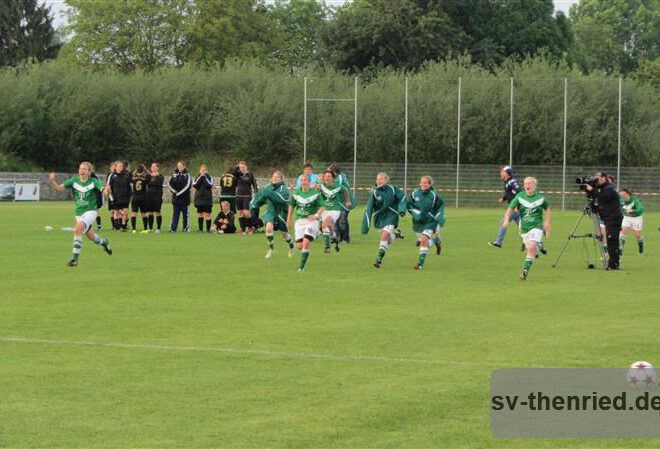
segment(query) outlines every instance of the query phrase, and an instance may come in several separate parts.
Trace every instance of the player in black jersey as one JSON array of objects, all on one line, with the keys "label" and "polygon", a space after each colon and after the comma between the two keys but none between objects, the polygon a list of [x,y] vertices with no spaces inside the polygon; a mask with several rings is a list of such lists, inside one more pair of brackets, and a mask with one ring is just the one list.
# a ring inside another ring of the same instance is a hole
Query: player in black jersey
[{"label": "player in black jersey", "polygon": [[[96,199],[97,207],[97,211],[103,207],[104,201],[103,196],[103,192],[99,190],[95,190]],[[97,231],[101,231],[101,217],[98,213],[96,219]],[[100,177],[94,172],[90,173],[90,178],[94,178],[100,181],[101,181]]]},{"label": "player in black jersey", "polygon": [[144,165],[140,164],[132,176],[131,183],[132,187],[131,206],[131,226],[133,234],[137,232],[136,228],[137,214],[139,210],[143,223],[143,233],[148,233],[148,223],[147,212],[149,211],[147,193],[147,185],[149,181],[150,174]]},{"label": "player in black jersey", "polygon": [[110,193],[113,199],[113,208],[114,228],[126,231],[128,218],[128,208],[131,196],[131,174],[125,168],[123,161],[117,161],[115,167],[115,174],[109,180]]},{"label": "player in black jersey", "polygon": [[[153,162],[150,168],[150,174],[147,186],[148,222],[149,230],[153,231],[156,233],[160,233],[162,224],[162,215],[161,215],[164,179],[163,175],[159,174],[159,163]],[[155,217],[157,227],[155,231],[154,230],[154,219]]]},{"label": "player in black jersey", "polygon": [[234,218],[235,214],[231,211],[229,202],[224,200],[221,203],[221,210],[216,217],[213,223],[212,230],[213,232],[222,233],[235,233],[236,229]]},{"label": "player in black jersey", "polygon": [[[115,228],[115,224],[113,212],[113,208],[114,198],[110,192],[108,195],[108,210],[110,214],[110,221],[114,230]],[[109,167],[109,171],[106,177],[106,181],[105,185],[107,189],[110,185],[111,178],[115,175],[116,167],[116,162],[112,162]]]},{"label": "player in black jersey", "polygon": [[233,167],[223,174],[220,180],[220,202],[225,201],[229,203],[231,212],[236,213],[236,191],[237,179],[238,167]]},{"label": "player in black jersey", "polygon": [[212,222],[211,217],[213,201],[213,187],[214,183],[213,179],[208,173],[208,169],[206,165],[202,163],[198,174],[193,181],[193,186],[196,190],[194,200],[194,204],[197,210],[198,224],[198,232],[203,232],[204,220],[206,223],[206,232],[210,232],[211,224]]},{"label": "player in black jersey", "polygon": [[259,191],[254,175],[248,169],[248,167],[245,161],[239,161],[237,174],[236,197],[236,205],[238,212],[240,229],[243,233],[248,232],[253,233],[252,219],[249,205],[254,193],[255,195]]}]

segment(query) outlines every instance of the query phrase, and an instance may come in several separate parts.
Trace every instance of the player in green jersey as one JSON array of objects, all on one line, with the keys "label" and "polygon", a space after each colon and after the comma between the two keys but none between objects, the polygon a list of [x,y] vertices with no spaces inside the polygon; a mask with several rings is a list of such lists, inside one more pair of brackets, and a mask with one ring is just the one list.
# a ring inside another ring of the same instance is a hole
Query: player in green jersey
[{"label": "player in green jersey", "polygon": [[624,215],[619,236],[620,242],[620,253],[622,253],[625,245],[628,231],[632,229],[638,244],[638,255],[644,255],[644,238],[642,234],[643,226],[643,215],[644,209],[642,204],[637,196],[633,195],[629,189],[622,189],[620,193]]},{"label": "player in green jersey", "polygon": [[321,215],[322,224],[321,224],[323,239],[325,246],[324,252],[329,254],[331,241],[335,246],[335,251],[339,252],[339,238],[335,232],[335,225],[339,219],[342,211],[346,208],[350,209],[351,205],[351,201],[349,193],[345,186],[337,182],[335,173],[328,168],[322,175],[322,181],[319,185],[320,200],[323,207],[323,212]]},{"label": "player in green jersey", "polygon": [[380,231],[380,241],[377,258],[374,263],[375,268],[380,268],[381,264],[390,244],[393,243],[397,236],[396,229],[398,225],[400,215],[403,216],[406,210],[405,197],[400,188],[389,184],[389,178],[388,174],[384,172],[379,172],[376,178],[376,185],[370,195],[363,218],[361,230],[362,234],[367,234],[372,224]]},{"label": "player in green jersey", "polygon": [[78,265],[78,261],[82,246],[82,234],[84,233],[88,239],[103,247],[107,254],[112,255],[112,250],[109,245],[107,239],[102,239],[93,229],[93,225],[96,219],[97,213],[97,197],[95,191],[104,191],[104,185],[99,179],[90,177],[93,170],[90,162],[83,162],[79,165],[78,172],[78,176],[71,177],[62,184],[57,184],[55,180],[55,173],[51,173],[49,177],[52,187],[58,191],[62,191],[66,188],[71,188],[75,203],[75,217],[77,223],[73,229],[73,253],[68,265],[74,267]]},{"label": "player in green jersey", "polygon": [[537,254],[544,235],[549,235],[550,229],[550,210],[549,205],[544,196],[537,192],[537,180],[531,176],[524,179],[524,189],[516,195],[510,203],[502,226],[507,227],[510,221],[514,210],[519,209],[521,233],[527,252],[522,273],[520,277],[523,281],[526,279],[533,262]]},{"label": "player in green jersey", "polygon": [[287,226],[286,219],[290,198],[290,194],[283,180],[281,171],[275,171],[272,175],[270,184],[259,190],[249,204],[249,209],[253,212],[252,216],[258,216],[258,209],[266,203],[267,209],[261,218],[265,224],[265,232],[269,249],[265,257],[268,259],[272,258],[274,251],[274,231],[280,231],[283,237],[289,246],[289,257],[293,257],[293,251],[294,245]]},{"label": "player in green jersey", "polygon": [[304,174],[299,177],[300,183],[300,187],[292,193],[287,218],[287,226],[291,229],[292,219],[294,219],[295,235],[296,246],[301,250],[301,259],[298,271],[304,273],[312,242],[318,234],[319,226],[319,218],[323,212],[321,194],[315,189],[310,189],[310,177]]},{"label": "player in green jersey", "polygon": [[[434,180],[429,176],[422,176],[419,187],[406,197],[406,205],[408,213],[412,216],[413,230],[418,233],[419,253],[417,262],[413,268],[422,271],[429,247],[429,243],[437,239],[439,242],[439,228],[444,225],[445,221],[444,212],[444,201],[440,196],[436,194],[432,186]],[[436,229],[438,233],[436,236]]]}]

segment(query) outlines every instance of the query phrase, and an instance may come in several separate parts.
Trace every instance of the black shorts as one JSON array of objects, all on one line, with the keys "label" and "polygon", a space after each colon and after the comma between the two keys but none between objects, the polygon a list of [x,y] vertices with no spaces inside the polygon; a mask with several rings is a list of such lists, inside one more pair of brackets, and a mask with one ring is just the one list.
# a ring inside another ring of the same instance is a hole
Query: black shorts
[{"label": "black shorts", "polygon": [[195,206],[198,214],[205,213],[210,214],[212,211],[212,206]]},{"label": "black shorts", "polygon": [[110,200],[108,200],[108,210],[111,211],[114,209],[114,201]]},{"label": "black shorts", "polygon": [[148,212],[149,208],[148,201],[146,197],[134,197],[131,201],[131,210],[132,212],[136,212],[140,211],[140,212],[144,213]]},{"label": "black shorts", "polygon": [[249,196],[237,196],[236,199],[236,208],[239,210],[249,210],[250,206],[249,205],[253,197]]},{"label": "black shorts", "polygon": [[225,198],[221,197],[220,199],[220,203],[224,202],[222,201],[226,201],[228,202],[230,206],[230,209],[235,215],[236,211],[236,198],[234,197],[227,197]]},{"label": "black shorts", "polygon": [[162,208],[162,202],[163,204],[162,196],[159,196],[155,197],[148,197],[147,202],[148,212],[155,212],[160,213]]},{"label": "black shorts", "polygon": [[129,204],[128,204],[127,200],[126,202],[122,201],[116,201],[112,203],[112,210],[117,210],[128,209]]}]

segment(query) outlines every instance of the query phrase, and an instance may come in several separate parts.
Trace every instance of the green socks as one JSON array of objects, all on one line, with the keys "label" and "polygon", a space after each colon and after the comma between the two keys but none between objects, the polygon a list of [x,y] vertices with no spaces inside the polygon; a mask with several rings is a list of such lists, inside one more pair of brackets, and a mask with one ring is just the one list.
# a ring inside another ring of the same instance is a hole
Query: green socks
[{"label": "green socks", "polygon": [[419,253],[417,264],[420,266],[423,266],[428,252],[428,248],[422,248],[424,247],[420,248]]},{"label": "green socks", "polygon": [[301,253],[300,269],[304,269],[307,262],[308,256],[309,258],[309,249],[303,249],[302,248]]}]

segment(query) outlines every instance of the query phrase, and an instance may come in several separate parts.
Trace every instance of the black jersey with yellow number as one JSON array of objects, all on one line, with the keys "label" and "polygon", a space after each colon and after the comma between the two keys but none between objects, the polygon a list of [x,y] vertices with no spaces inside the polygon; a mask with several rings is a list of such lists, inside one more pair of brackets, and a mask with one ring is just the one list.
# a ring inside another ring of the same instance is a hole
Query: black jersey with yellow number
[{"label": "black jersey with yellow number", "polygon": [[145,172],[141,172],[141,173],[137,171],[133,173],[131,181],[132,189],[132,198],[140,198],[146,196],[147,191],[147,187],[149,180],[150,175]]},{"label": "black jersey with yellow number", "polygon": [[237,181],[237,169],[235,168],[226,172],[220,179],[220,198],[231,198],[235,197],[236,193]]}]

